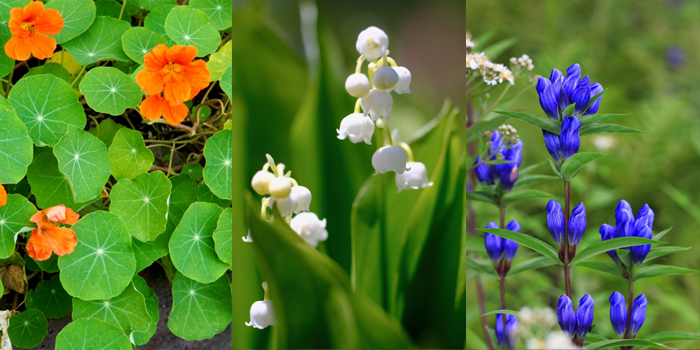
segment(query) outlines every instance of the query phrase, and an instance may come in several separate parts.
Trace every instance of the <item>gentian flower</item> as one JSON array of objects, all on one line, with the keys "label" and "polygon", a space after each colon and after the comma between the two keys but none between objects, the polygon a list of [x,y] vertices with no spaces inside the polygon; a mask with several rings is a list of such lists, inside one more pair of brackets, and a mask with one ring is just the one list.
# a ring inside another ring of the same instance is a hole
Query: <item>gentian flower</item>
[{"label": "gentian flower", "polygon": [[543,135],[545,143],[545,146],[552,158],[558,163],[561,161],[561,151],[560,136],[543,129]]},{"label": "gentian flower", "polygon": [[597,94],[603,91],[602,85],[598,83],[590,83],[590,78],[587,76],[582,79],[581,69],[579,64],[574,64],[567,69],[567,75],[565,79],[563,75],[559,70],[553,69],[548,80],[542,76],[539,80],[536,89],[538,93],[541,107],[545,113],[551,118],[555,120],[559,120],[564,117],[562,113],[571,103],[575,104],[575,116],[595,114],[598,110],[602,97],[600,97],[586,110],[591,98]]},{"label": "gentian flower", "polygon": [[370,118],[360,113],[354,113],[345,117],[341,122],[340,127],[337,131],[338,135],[337,137],[342,140],[349,138],[352,143],[364,142],[369,145],[371,145],[371,139],[375,129],[375,125]]},{"label": "gentian flower", "polygon": [[258,329],[263,329],[271,325],[276,325],[277,323],[274,306],[273,302],[269,298],[267,287],[267,282],[263,282],[264,296],[264,301],[257,301],[252,304],[250,311],[250,322],[245,322],[245,326],[251,326]]},{"label": "gentian flower", "polygon": [[499,346],[505,349],[514,349],[515,345],[517,342],[519,334],[519,330],[518,326],[517,317],[513,315],[507,314],[505,316],[506,318],[505,331],[503,321],[504,314],[497,314],[496,317],[495,331]]},{"label": "gentian flower", "polygon": [[643,222],[650,229],[654,228],[653,227],[654,217],[654,212],[650,208],[648,204],[645,204],[640,210],[637,215],[636,222]]},{"label": "gentian flower", "polygon": [[477,179],[481,182],[485,182],[489,184],[493,184],[494,183],[493,179],[491,175],[491,169],[486,163],[482,163],[486,160],[477,156],[474,164],[480,164],[475,167],[475,172]]},{"label": "gentian flower", "polygon": [[627,318],[627,309],[625,303],[625,297],[620,293],[616,291],[611,295],[609,299],[610,305],[610,317],[611,323],[615,332],[620,336],[624,334],[626,326]]},{"label": "gentian flower", "polygon": [[581,299],[579,303],[578,309],[576,313],[576,328],[577,336],[579,340],[583,340],[587,334],[592,324],[594,317],[594,303],[593,299],[589,294],[585,294]]},{"label": "gentian flower", "polygon": [[[601,84],[596,82],[590,85],[589,90],[590,94],[590,98],[592,98],[596,95],[604,91],[604,90]],[[599,107],[602,100],[602,96],[592,103],[588,109],[584,114],[587,115],[591,115],[597,113]]]},{"label": "gentian flower", "polygon": [[640,295],[636,297],[633,303],[632,312],[630,323],[631,331],[632,336],[634,337],[642,326],[645,320],[646,314],[646,308],[648,304],[647,300],[644,294],[640,294]]},{"label": "gentian flower", "polygon": [[547,212],[547,220],[548,228],[552,237],[557,244],[561,244],[564,238],[564,217],[561,205],[555,200],[551,199],[548,203],[546,208]]},{"label": "gentian flower", "polygon": [[[504,255],[507,260],[511,261],[516,254],[519,245],[517,242],[503,238],[503,245]],[[520,232],[521,227],[517,220],[513,220],[507,224],[506,229],[511,231]]]},{"label": "gentian flower", "polygon": [[560,298],[558,302],[557,309],[557,316],[558,322],[562,330],[566,333],[571,337],[573,337],[575,333],[576,329],[576,316],[574,312],[573,305],[571,299],[567,295],[563,294]]},{"label": "gentian flower", "polygon": [[7,203],[7,193],[3,185],[0,185],[0,207],[5,206]]},{"label": "gentian flower", "polygon": [[[616,227],[605,224],[600,228],[601,237],[603,241],[611,238],[632,237],[638,237],[652,239],[652,229],[654,218],[654,211],[646,204],[641,208],[637,215],[636,221],[630,205],[626,200],[620,200],[615,211],[616,223]],[[633,263],[638,265],[643,263],[651,248],[650,244],[628,247],[623,248],[631,252]],[[619,259],[615,251],[608,251],[608,253],[615,262],[619,262]]]},{"label": "gentian flower", "polygon": [[73,225],[81,218],[73,210],[62,205],[58,205],[47,209],[42,210],[33,215],[30,219],[33,223],[37,224],[37,228],[33,230],[30,238],[26,246],[27,254],[36,260],[41,261],[48,260],[51,256],[52,252],[59,256],[61,256],[72,253],[77,243],[77,238],[75,232],[71,229],[58,224]]},{"label": "gentian flower", "polygon": [[589,90],[590,80],[588,76],[586,76],[579,82],[575,90],[571,100],[575,105],[574,111],[575,115],[581,115],[587,106],[590,100],[590,92]]},{"label": "gentian flower", "polygon": [[407,169],[407,155],[405,150],[399,146],[384,146],[375,151],[372,158],[372,164],[375,170],[375,175],[378,173],[385,173],[393,170],[396,174],[401,174],[406,171],[411,169]]},{"label": "gentian flower", "polygon": [[515,135],[516,130],[509,125],[502,125],[499,129],[505,130],[506,134],[510,141],[504,140],[502,133],[497,130],[491,131],[490,146],[488,150],[488,160],[500,160],[505,162],[498,164],[494,164],[488,165],[484,163],[485,159],[478,156],[474,164],[479,164],[475,169],[476,176],[479,181],[493,184],[500,181],[503,190],[507,192],[512,189],[518,177],[518,171],[522,161],[522,154],[523,142]]},{"label": "gentian flower", "polygon": [[[550,117],[551,119],[558,120],[558,102],[559,98],[558,93],[553,87],[553,83],[545,77],[539,77],[536,87],[539,97],[540,104],[542,108],[546,115]],[[552,73],[554,75],[554,69]]]},{"label": "gentian flower", "polygon": [[615,217],[616,219],[616,228],[615,235],[617,238],[624,237],[628,237],[633,235],[634,221],[634,216],[630,204],[624,200],[620,200],[616,209]]},{"label": "gentian flower", "polygon": [[9,29],[12,35],[5,45],[5,52],[7,56],[15,60],[24,61],[29,59],[31,55],[40,60],[52,57],[56,47],[56,40],[48,35],[57,35],[62,29],[64,25],[64,21],[59,11],[52,9],[45,9],[44,3],[40,1],[32,1],[23,8],[12,8],[10,14]]},{"label": "gentian flower", "polygon": [[[615,229],[612,225],[604,224],[600,227],[599,232],[601,236],[601,240],[604,241],[615,238]],[[616,250],[611,250],[606,252],[616,263],[619,263],[619,258],[617,254]]]},{"label": "gentian flower", "polygon": [[[503,239],[500,237],[487,232],[485,234],[485,247],[491,261],[494,262],[499,261],[503,254]],[[485,228],[499,228],[498,224],[494,222],[489,222]]]},{"label": "gentian flower", "polygon": [[573,245],[577,245],[580,241],[580,240],[586,229],[586,217],[585,208],[583,203],[579,203],[579,204],[575,206],[572,212],[568,222],[568,228],[569,242]]},{"label": "gentian flower", "polygon": [[[646,245],[631,246],[630,250],[632,257],[633,262],[635,265],[639,265],[643,263],[650,250],[651,244],[644,244]],[[646,225],[644,220],[640,221],[637,221],[634,228],[635,236],[641,238],[652,239],[652,232],[650,228]]]},{"label": "gentian flower", "polygon": [[581,76],[581,69],[579,64],[575,63],[567,69],[567,73],[566,77],[563,81],[562,86],[563,89],[566,94],[568,101],[567,106],[574,102],[574,94],[579,83]]},{"label": "gentian flower", "polygon": [[518,169],[522,161],[522,152],[523,144],[521,140],[519,140],[514,144],[509,144],[510,148],[504,149],[504,160],[509,161],[507,164],[502,164],[503,168],[501,168],[501,175],[500,180],[504,191],[510,191],[513,187],[518,177]]},{"label": "gentian flower", "polygon": [[564,117],[562,124],[560,136],[560,144],[562,155],[564,160],[567,159],[578,152],[580,145],[580,141],[579,130],[581,127],[581,122],[577,117],[573,116],[571,117]]},{"label": "gentian flower", "polygon": [[326,219],[320,220],[315,213],[307,212],[309,213],[301,213],[297,215],[291,220],[290,225],[291,228],[308,243],[316,249],[318,242],[327,240],[328,236],[328,233],[326,229]]},{"label": "gentian flower", "polygon": [[396,174],[395,181],[399,192],[405,189],[416,189],[428,187],[433,185],[433,182],[430,182],[427,174],[427,170],[424,164],[420,162],[409,162],[405,165],[410,169],[401,174]]}]

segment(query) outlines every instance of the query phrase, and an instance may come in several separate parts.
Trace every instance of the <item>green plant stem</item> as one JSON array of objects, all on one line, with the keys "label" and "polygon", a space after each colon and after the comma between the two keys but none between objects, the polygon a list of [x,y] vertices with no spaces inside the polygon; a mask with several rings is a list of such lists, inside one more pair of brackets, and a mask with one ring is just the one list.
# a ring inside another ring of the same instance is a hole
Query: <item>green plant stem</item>
[{"label": "green plant stem", "polygon": [[[380,230],[380,252],[387,252],[387,246],[386,221],[385,215],[386,213],[386,207],[385,188],[386,184],[384,174],[377,174],[377,205]],[[382,305],[387,311],[390,308],[389,303],[388,291],[389,285],[388,283],[389,279],[387,261],[386,257],[382,256],[380,260],[382,281],[384,281],[384,285],[382,287]],[[376,146],[380,147],[383,143],[381,141],[381,134],[377,134],[379,141]]]},{"label": "green plant stem", "polygon": [[[501,257],[500,282],[501,309],[505,310],[507,309],[505,297],[505,264],[506,256],[504,251]],[[500,209],[500,228],[505,230],[505,207],[501,206]],[[506,321],[507,315],[504,313],[502,318],[504,333],[506,328]],[[507,348],[507,342],[504,341],[504,348]]]},{"label": "green plant stem", "polygon": [[564,246],[564,269],[566,289],[566,294],[571,300],[572,296],[570,277],[569,254],[569,248],[568,227],[570,204],[570,183],[565,181],[565,200],[564,223],[564,237],[565,241]]},{"label": "green plant stem", "polygon": [[170,283],[172,284],[173,280],[175,276],[175,272],[176,270],[169,256],[165,256],[159,260],[159,263],[163,268]]},{"label": "green plant stem", "polygon": [[125,7],[126,3],[127,5],[127,0],[122,0],[122,4],[120,12],[118,19],[119,20],[121,20]]},{"label": "green plant stem", "polygon": [[[634,293],[633,290],[633,282],[630,275],[630,278],[628,279],[629,287],[629,293],[627,313],[626,327],[625,328],[624,339],[632,339],[631,332],[631,325],[632,313]],[[624,350],[626,349],[631,350],[632,347],[628,346],[624,347],[620,347]]]},{"label": "green plant stem", "polygon": [[81,70],[75,77],[75,79],[71,82],[70,86],[73,87],[73,86],[77,81],[83,73],[85,71],[86,67],[87,66],[82,66]]}]

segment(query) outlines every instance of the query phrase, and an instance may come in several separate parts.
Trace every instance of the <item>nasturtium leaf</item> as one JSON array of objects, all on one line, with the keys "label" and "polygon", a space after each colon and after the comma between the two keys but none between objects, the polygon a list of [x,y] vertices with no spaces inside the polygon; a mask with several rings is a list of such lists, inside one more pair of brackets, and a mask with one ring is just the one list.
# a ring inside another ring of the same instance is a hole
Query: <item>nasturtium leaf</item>
[{"label": "nasturtium leaf", "polygon": [[143,96],[142,91],[138,84],[126,74],[115,68],[111,67],[97,67],[90,70],[84,77],[79,86],[82,94],[84,95],[88,105],[97,112],[113,115],[122,115],[127,108],[134,108],[140,104]]},{"label": "nasturtium leaf", "polygon": [[176,7],[175,5],[165,5],[157,7],[150,11],[144,20],[144,27],[148,28],[157,33],[161,35],[165,38],[167,42],[169,47],[176,43],[167,35],[165,28],[165,22],[168,15],[172,9]]},{"label": "nasturtium leaf", "polygon": [[228,276],[224,275],[211,283],[204,284],[190,279],[178,272],[173,280],[173,305],[168,320],[167,327],[177,336],[189,340],[198,340],[207,339],[224,330],[232,320],[232,312],[231,288],[228,280]]},{"label": "nasturtium leaf", "polygon": [[203,176],[204,180],[214,194],[220,198],[229,200],[232,199],[232,130],[221,130],[216,133],[206,141],[204,152],[206,163],[203,170]]},{"label": "nasturtium leaf", "polygon": [[5,22],[9,21],[10,17],[10,11],[14,8],[24,8],[32,0],[4,0],[0,2],[0,22]]},{"label": "nasturtium leaf", "polygon": [[73,253],[59,257],[58,265],[61,271],[60,276],[61,282],[69,295],[85,300],[103,300],[112,298],[122,293],[130,283],[135,271],[136,264],[127,227],[121,219],[114,214],[104,211],[96,211],[81,218],[72,228],[76,234],[78,242]]},{"label": "nasturtium leaf", "polygon": [[46,62],[52,63],[56,63],[60,65],[68,71],[70,75],[75,75],[81,71],[82,67],[68,51],[63,50],[54,53],[54,55]]},{"label": "nasturtium leaf", "polygon": [[53,318],[57,319],[66,316],[72,312],[72,297],[66,292],[61,284],[59,275],[55,275],[49,280],[44,280],[39,282],[32,295],[34,307],[42,311],[47,318]]},{"label": "nasturtium leaf", "polygon": [[119,130],[115,135],[112,143],[109,148],[109,161],[111,165],[111,171],[114,178],[118,180],[125,179],[132,179],[138,175],[146,173],[151,167],[154,161],[154,155],[146,146],[142,134],[138,131],[125,128]]},{"label": "nasturtium leaf", "polygon": [[215,243],[215,250],[220,260],[229,264],[229,266],[232,262],[232,208],[226,208],[221,214],[218,220],[216,229],[214,232],[212,237]]},{"label": "nasturtium leaf", "polygon": [[0,259],[4,259],[9,257],[13,254],[15,247],[15,237],[24,227],[35,227],[35,225],[28,219],[38,211],[33,204],[29,202],[26,198],[18,194],[8,194],[6,205],[0,207]]},{"label": "nasturtium leaf", "polygon": [[122,39],[122,43],[124,51],[132,60],[142,65],[144,64],[144,56],[159,44],[166,44],[166,41],[164,37],[148,28],[142,27],[132,27],[123,34]]},{"label": "nasturtium leaf", "polygon": [[56,40],[57,44],[61,44],[72,39],[86,31],[91,25],[95,19],[96,15],[96,7],[93,0],[51,0],[46,3],[46,8],[55,9],[60,12],[65,24],[58,35],[53,36]]},{"label": "nasturtium leaf", "polygon": [[87,132],[72,126],[64,137],[54,147],[53,152],[58,162],[60,171],[68,177],[72,186],[74,193],[76,202],[82,202],[87,201],[99,196],[110,175],[109,155],[106,146],[99,139]]},{"label": "nasturtium leaf", "polygon": [[232,43],[233,42],[229,41],[221,47],[217,52],[211,54],[208,62],[207,63],[207,67],[210,73],[210,81],[216,81],[221,79],[224,73],[232,64]]},{"label": "nasturtium leaf", "polygon": [[197,180],[201,180],[202,178],[203,167],[200,164],[196,163],[187,163],[183,168],[181,172],[182,174],[186,174],[192,178],[193,179]]},{"label": "nasturtium leaf", "polygon": [[95,0],[96,12],[96,16],[106,16],[118,19],[121,12],[122,4],[121,4],[115,0]]},{"label": "nasturtium leaf", "polygon": [[55,156],[51,153],[42,153],[37,155],[27,170],[27,178],[31,187],[31,192],[35,196],[37,205],[41,208],[47,208],[62,204],[76,212],[80,209],[94,200],[95,198],[84,202],[78,203],[75,202],[70,182],[60,170]]},{"label": "nasturtium leaf", "polygon": [[174,40],[177,44],[186,46],[193,45],[198,49],[197,57],[202,57],[216,51],[220,43],[221,38],[217,29],[210,23],[209,19],[205,13],[201,11],[188,6],[177,6],[171,10],[166,19],[165,24],[165,30],[168,36]]},{"label": "nasturtium leaf", "polygon": [[185,276],[202,283],[209,283],[218,279],[225,273],[229,266],[218,258],[215,249],[215,245],[212,235],[216,229],[218,219],[223,209],[215,204],[198,202],[190,206],[172,235],[169,244],[170,255],[174,266]]},{"label": "nasturtium leaf", "polygon": [[228,68],[222,77],[220,81],[220,85],[222,89],[227,95],[231,100],[232,94],[232,66],[229,66]]},{"label": "nasturtium leaf", "polygon": [[37,146],[49,145],[54,146],[61,137],[67,133],[70,125],[81,129],[86,125],[86,116],[83,106],[78,102],[78,98],[73,89],[67,82],[53,75],[42,74],[33,76],[24,77],[17,82],[9,93],[8,100],[13,106],[21,121],[27,126],[29,135]]},{"label": "nasturtium leaf", "polygon": [[55,76],[69,83],[70,76],[68,71],[64,67],[57,63],[50,62],[43,65],[32,68],[24,75],[29,76],[43,74],[50,74]]},{"label": "nasturtium leaf", "polygon": [[35,261],[41,270],[50,273],[55,273],[61,271],[58,267],[58,256],[54,254],[52,254],[52,255],[49,259],[42,261]]},{"label": "nasturtium leaf", "polygon": [[172,185],[171,193],[169,203],[168,219],[165,232],[158,236],[167,235],[169,238],[180,222],[185,212],[189,207],[190,205],[198,200],[198,188],[197,184],[192,178],[185,174],[180,174],[169,179]]},{"label": "nasturtium leaf", "polygon": [[9,321],[9,326],[7,332],[13,345],[19,348],[26,348],[30,349],[35,347],[42,343],[48,332],[48,324],[45,316],[39,309],[28,309],[8,319]]},{"label": "nasturtium leaf", "polygon": [[203,12],[208,16],[213,26],[218,30],[224,30],[231,27],[232,23],[232,4],[230,0],[191,0],[189,3],[190,6]]},{"label": "nasturtium leaf", "polygon": [[158,300],[153,291],[147,284],[143,278],[139,276],[135,276],[133,280],[134,286],[138,292],[142,294],[145,299],[147,312],[151,319],[148,329],[144,331],[136,331],[131,335],[136,345],[145,345],[155,333],[159,319],[159,311]]},{"label": "nasturtium leaf", "polygon": [[56,337],[56,350],[91,349],[132,350],[132,345],[128,337],[117,327],[95,318],[83,318],[75,320],[67,325]]},{"label": "nasturtium leaf", "polygon": [[151,319],[146,309],[145,297],[135,289],[132,282],[122,293],[117,296],[107,300],[84,301],[78,298],[73,298],[73,319],[88,318],[94,318],[99,319],[120,328],[125,334],[130,335],[133,331],[138,330],[144,331],[148,329]]},{"label": "nasturtium leaf", "polygon": [[121,37],[131,26],[128,22],[122,21],[110,17],[98,16],[86,31],[77,37],[63,44],[63,48],[71,53],[79,64],[85,65],[102,60],[113,60],[128,61],[129,57],[124,52],[122,48]]},{"label": "nasturtium leaf", "polygon": [[170,235],[164,232],[157,237],[153,242],[143,242],[135,238],[132,239],[132,248],[133,248],[136,260],[136,274],[152,264],[157,260],[165,256],[169,253],[168,246]]},{"label": "nasturtium leaf", "polygon": [[24,253],[23,258],[25,262],[25,268],[29,270],[30,271],[41,271],[41,268],[37,265],[35,260],[32,258],[27,255],[29,254],[25,254]]},{"label": "nasturtium leaf", "polygon": [[[0,77],[4,77],[8,75],[13,69],[15,64],[15,59],[8,57],[4,50],[0,50]],[[9,30],[8,23],[3,21],[0,25],[0,46],[4,48],[6,44],[12,36]],[[0,3],[0,7],[3,5]],[[9,11],[6,13],[9,14]]]},{"label": "nasturtium leaf", "polygon": [[151,11],[160,6],[169,5],[173,5],[175,4],[175,0],[138,0],[141,7],[149,11]]},{"label": "nasturtium leaf", "polygon": [[112,119],[104,119],[96,126],[88,130],[88,132],[100,139],[107,147],[110,147],[117,132],[125,127],[123,125],[115,123]]},{"label": "nasturtium leaf", "polygon": [[198,186],[197,200],[201,202],[213,203],[223,208],[231,206],[232,200],[225,200],[215,195],[210,189],[205,182],[201,182]]},{"label": "nasturtium leaf", "polygon": [[146,242],[155,240],[157,236],[165,230],[167,220],[166,216],[168,211],[168,200],[171,190],[171,183],[162,171],[156,171],[135,177],[133,181],[128,179],[123,179],[113,186],[110,196],[111,200],[110,211],[120,217],[128,227],[130,235],[142,241]]},{"label": "nasturtium leaf", "polygon": [[15,112],[0,105],[0,184],[15,184],[22,180],[27,172],[27,168],[31,164],[33,153],[32,139],[29,137],[27,128],[18,117]]}]

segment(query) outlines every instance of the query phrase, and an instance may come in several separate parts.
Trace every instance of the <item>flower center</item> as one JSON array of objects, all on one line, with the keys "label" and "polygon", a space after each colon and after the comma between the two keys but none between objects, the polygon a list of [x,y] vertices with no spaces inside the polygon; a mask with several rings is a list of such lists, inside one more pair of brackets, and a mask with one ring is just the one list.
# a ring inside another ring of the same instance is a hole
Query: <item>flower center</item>
[{"label": "flower center", "polygon": [[182,66],[176,63],[170,62],[164,66],[160,73],[164,81],[169,82],[181,82],[183,79],[182,74],[183,70],[184,70]]}]

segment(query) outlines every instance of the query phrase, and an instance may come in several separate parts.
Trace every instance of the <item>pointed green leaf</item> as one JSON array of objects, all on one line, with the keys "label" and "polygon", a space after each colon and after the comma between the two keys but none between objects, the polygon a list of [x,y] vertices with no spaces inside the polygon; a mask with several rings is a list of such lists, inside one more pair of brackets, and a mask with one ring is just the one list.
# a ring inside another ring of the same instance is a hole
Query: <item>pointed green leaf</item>
[{"label": "pointed green leaf", "polygon": [[204,152],[206,163],[203,170],[203,175],[204,181],[215,195],[220,198],[230,200],[232,199],[232,130],[221,130],[206,141]]},{"label": "pointed green leaf", "polygon": [[503,197],[501,203],[504,207],[523,200],[542,199],[548,199],[555,198],[554,196],[548,193],[542,191],[531,189],[526,189],[522,190],[519,190],[506,193]]},{"label": "pointed green leaf", "polygon": [[67,316],[73,310],[72,305],[72,298],[65,290],[61,284],[58,273],[49,280],[40,281],[32,295],[34,306],[45,314],[46,318],[53,318],[58,319]]},{"label": "pointed green leaf", "polygon": [[32,194],[35,196],[37,204],[40,208],[47,208],[62,204],[76,212],[80,209],[94,200],[95,198],[84,202],[78,203],[75,202],[70,182],[66,176],[60,171],[56,157],[51,153],[42,153],[37,155],[27,171],[27,178],[30,185]]},{"label": "pointed green leaf", "polygon": [[168,211],[168,200],[171,190],[171,183],[162,171],[155,172],[139,175],[132,180],[124,179],[115,184],[110,195],[112,202],[109,210],[121,218],[128,228],[130,235],[142,241],[147,242],[155,240],[157,236],[165,230],[167,220],[166,215]]},{"label": "pointed green leaf", "polygon": [[96,67],[87,72],[81,81],[79,85],[81,93],[84,95],[88,105],[97,112],[109,114],[115,116],[123,114],[126,109],[138,106],[141,102],[143,94],[141,89],[137,83],[127,75],[118,69],[111,67]]},{"label": "pointed green leaf", "polygon": [[232,23],[232,4],[230,0],[191,0],[189,3],[190,6],[203,12],[208,16],[213,26],[218,30],[225,30],[231,27]]},{"label": "pointed green leaf", "polygon": [[499,314],[506,314],[510,315],[519,316],[519,312],[515,310],[495,310],[493,311],[487,312],[480,316],[483,316],[494,315]]},{"label": "pointed green leaf", "polygon": [[111,169],[112,174],[116,180],[129,179],[133,179],[137,176],[148,172],[153,164],[155,158],[152,152],[146,146],[142,135],[140,131],[125,128],[117,131],[108,152]]},{"label": "pointed green leaf", "polygon": [[588,350],[603,349],[611,349],[616,348],[622,346],[639,346],[644,348],[648,347],[657,348],[667,348],[661,344],[641,339],[615,339],[613,340],[609,340],[592,343],[585,346],[584,349]]},{"label": "pointed green leaf", "polygon": [[56,40],[56,44],[61,44],[79,35],[87,30],[91,25],[95,19],[96,13],[96,7],[93,0],[51,0],[46,3],[46,8],[55,9],[60,13],[64,21],[64,26],[58,34],[53,36]]},{"label": "pointed green leaf", "polygon": [[466,195],[467,200],[478,201],[490,203],[495,204],[495,202],[491,193],[486,191],[481,191],[477,192],[467,192]]},{"label": "pointed green leaf", "polygon": [[113,325],[121,329],[125,334],[129,335],[134,331],[138,330],[143,331],[147,330],[151,322],[151,318],[146,309],[145,297],[135,289],[132,282],[122,293],[117,296],[107,300],[84,301],[78,298],[73,298],[73,319],[88,318],[95,318]]},{"label": "pointed green leaf", "polygon": [[197,57],[203,57],[217,50],[221,39],[218,30],[210,23],[209,19],[205,13],[199,10],[186,6],[177,6],[171,10],[166,19],[165,24],[165,30],[168,36],[174,40],[179,45],[189,46],[193,45],[198,49]]},{"label": "pointed green leaf", "polygon": [[496,113],[520,120],[537,127],[548,131],[553,133],[559,136],[561,129],[561,125],[559,122],[552,119],[548,117],[542,117],[537,115],[526,113],[520,112],[498,111],[493,111]]},{"label": "pointed green leaf", "polygon": [[492,277],[496,279],[500,278],[498,274],[493,265],[483,261],[474,258],[470,256],[467,256],[466,261],[467,269],[475,271]]},{"label": "pointed green leaf", "polygon": [[5,259],[12,255],[15,249],[15,237],[24,227],[35,227],[35,225],[28,219],[37,212],[33,204],[29,202],[26,198],[18,194],[7,194],[7,204],[0,208],[0,259]]},{"label": "pointed green leaf", "polygon": [[569,117],[574,115],[575,105],[575,103],[572,103],[564,110],[563,115],[565,116],[569,116]]},{"label": "pointed green leaf", "polygon": [[645,261],[649,261],[675,252],[688,250],[692,248],[690,247],[685,247],[669,246],[667,247],[658,247],[652,248],[645,259]]},{"label": "pointed green leaf", "polygon": [[666,331],[668,332],[663,332],[652,334],[645,336],[641,339],[660,343],[664,343],[673,341],[692,340],[696,340],[700,339],[700,334],[686,332],[672,331]]},{"label": "pointed green leaf", "polygon": [[0,165],[0,183],[11,184],[17,183],[24,177],[31,162],[33,154],[33,150],[32,139],[29,137],[27,128],[18,117],[15,112],[4,107],[0,106],[0,125],[3,125],[0,129]]},{"label": "pointed green leaf", "polygon": [[229,266],[232,262],[232,208],[226,208],[221,214],[217,222],[217,227],[213,234],[213,239],[215,243],[215,250],[220,260],[229,264]]},{"label": "pointed green leaf", "polygon": [[147,284],[143,278],[139,276],[135,276],[133,280],[134,286],[139,293],[145,297],[146,309],[151,319],[148,329],[144,331],[136,331],[131,335],[136,345],[145,345],[155,333],[157,328],[157,324],[160,318],[158,300],[153,291]]},{"label": "pointed green leaf", "polygon": [[549,181],[558,179],[560,177],[548,175],[532,174],[534,175],[527,175],[519,177],[515,183],[514,188],[522,187],[546,181]]},{"label": "pointed green leaf", "polygon": [[674,266],[660,265],[652,265],[643,267],[633,273],[633,280],[637,280],[645,278],[674,275],[687,274],[696,274],[700,273],[700,271],[696,270],[678,267]]},{"label": "pointed green leaf", "polygon": [[144,20],[144,27],[148,28],[165,38],[169,47],[170,47],[176,43],[166,34],[165,26],[165,22],[168,15],[173,8],[175,8],[175,5],[162,5],[164,6],[159,6],[150,11]]},{"label": "pointed green leaf", "polygon": [[173,306],[169,316],[167,325],[172,333],[187,340],[196,340],[207,339],[222,331],[231,323],[232,315],[231,310],[232,306],[231,293],[228,277],[224,275],[210,283],[205,284],[189,279],[181,273],[177,273],[173,282]]},{"label": "pointed green leaf", "polygon": [[7,332],[13,345],[19,348],[34,348],[43,342],[44,339],[48,332],[48,324],[45,316],[39,309],[29,309],[14,316],[9,319],[9,325]]},{"label": "pointed green leaf", "polygon": [[584,136],[597,134],[620,133],[641,133],[643,132],[632,128],[620,125],[614,124],[607,124],[593,123],[582,127],[579,131],[579,136]]},{"label": "pointed green leaf", "polygon": [[517,242],[539,253],[548,258],[557,264],[561,265],[562,264],[558,257],[558,252],[550,245],[536,238],[526,234],[505,229],[491,228],[487,228],[485,229],[478,229],[479,231],[483,231]]},{"label": "pointed green leaf", "polygon": [[557,264],[548,257],[540,256],[527,260],[516,265],[511,268],[507,275],[509,277],[514,275],[528,270],[549,266]]},{"label": "pointed green leaf", "polygon": [[589,332],[586,337],[585,341],[591,343],[601,341],[608,340],[608,339],[602,336],[592,333]]},{"label": "pointed green leaf", "polygon": [[614,263],[608,262],[583,261],[577,264],[579,266],[597,270],[606,273],[610,274],[621,279],[625,279],[622,274],[622,272],[618,265]]},{"label": "pointed green leaf", "polygon": [[131,26],[128,22],[108,17],[97,16],[90,27],[83,33],[62,45],[64,49],[71,53],[79,64],[86,65],[103,60],[109,60],[130,61],[129,57],[125,54],[122,48],[121,37]]},{"label": "pointed green leaf", "polygon": [[653,240],[657,240],[657,241],[663,237],[673,229],[673,227],[671,227],[657,234],[652,237]]},{"label": "pointed green leaf", "polygon": [[84,202],[95,198],[99,196],[110,175],[109,155],[106,146],[98,139],[87,132],[77,128],[71,127],[68,132],[56,145],[52,150],[58,162],[60,171],[67,176],[73,189],[74,197],[76,202]]},{"label": "pointed green leaf", "polygon": [[110,147],[117,132],[125,127],[122,125],[116,123],[111,119],[104,119],[96,126],[88,130],[88,132],[97,137],[108,147]]},{"label": "pointed green leaf", "polygon": [[466,139],[467,143],[473,142],[483,137],[485,132],[493,130],[507,121],[509,117],[504,115],[489,114],[491,115],[481,119],[475,124],[467,130],[467,134]]},{"label": "pointed green leaf", "polygon": [[622,237],[620,238],[616,238],[604,241],[600,241],[592,244],[584,249],[576,253],[576,255],[569,265],[573,266],[594,256],[608,251],[618,249],[618,248],[650,244],[659,244],[660,242],[638,237]]},{"label": "pointed green leaf", "polygon": [[586,115],[579,118],[582,125],[583,126],[604,121],[616,119],[630,114],[592,114],[590,115]]},{"label": "pointed green leaf", "polygon": [[82,318],[75,320],[67,325],[56,337],[56,350],[91,349],[132,350],[132,345],[128,337],[118,328],[110,324],[95,318]]},{"label": "pointed green leaf", "polygon": [[565,182],[570,182],[577,173],[587,164],[599,158],[604,156],[605,154],[584,152],[580,152],[575,154],[564,161],[561,167],[561,173],[562,177]]},{"label": "pointed green leaf", "polygon": [[159,44],[166,44],[167,42],[163,36],[145,27],[132,27],[123,34],[122,39],[122,44],[124,52],[134,61],[141,65],[144,65],[144,56]]}]

